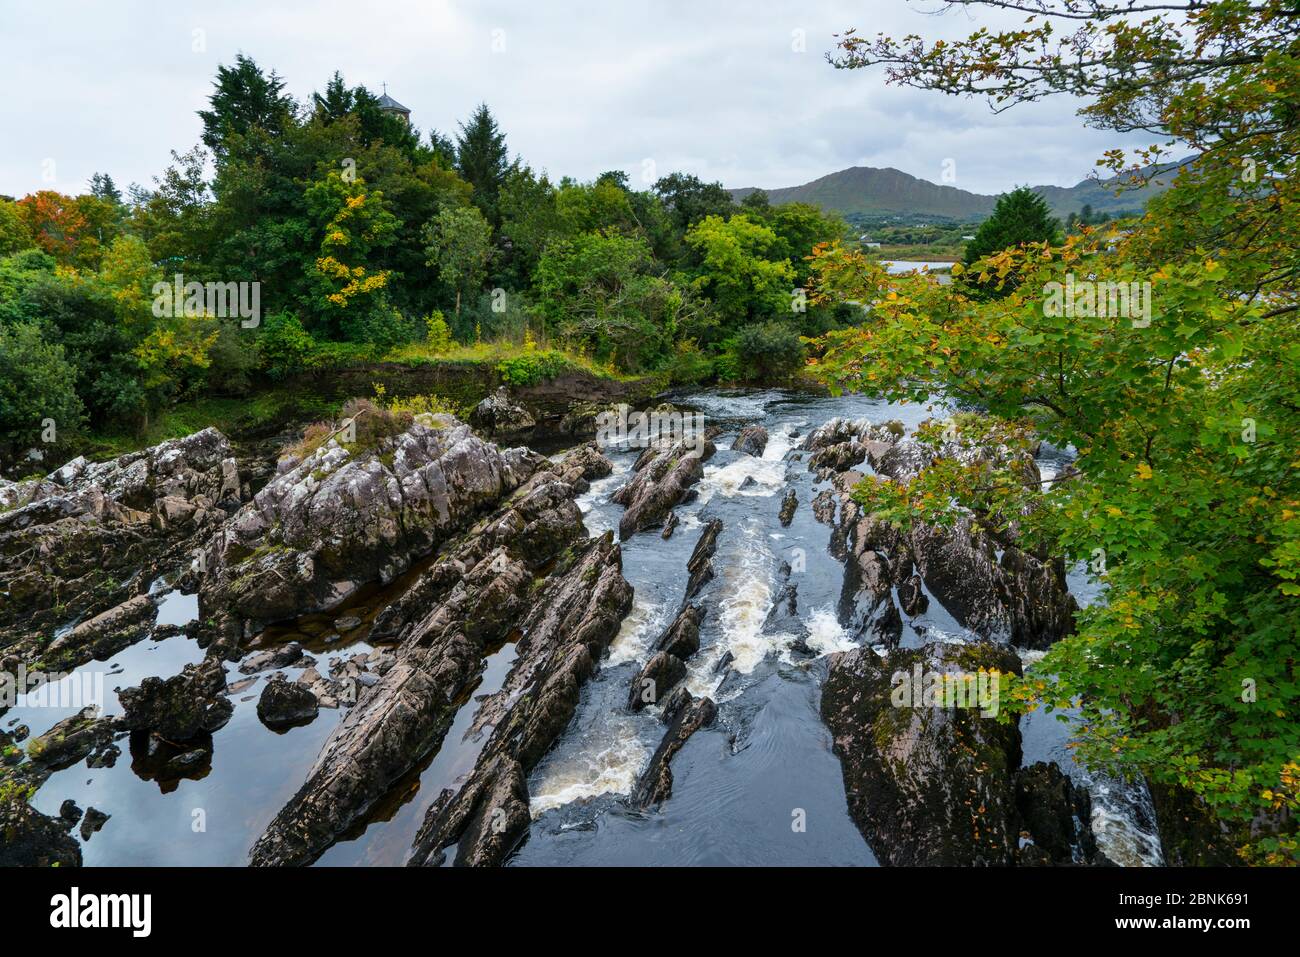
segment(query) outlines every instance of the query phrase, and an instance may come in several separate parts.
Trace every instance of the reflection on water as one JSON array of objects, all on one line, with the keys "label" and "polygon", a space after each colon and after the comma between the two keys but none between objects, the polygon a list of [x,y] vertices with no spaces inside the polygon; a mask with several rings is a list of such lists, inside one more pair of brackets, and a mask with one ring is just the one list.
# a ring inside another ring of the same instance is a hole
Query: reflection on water
[{"label": "reflection on water", "polygon": [[[828,654],[856,646],[837,615],[844,568],[828,552],[830,530],[812,517],[810,502],[822,488],[796,450],[802,436],[833,417],[902,420],[907,427],[948,411],[940,404],[887,404],[853,396],[834,398],[773,390],[712,390],[668,397],[724,430],[692,501],[678,507],[678,531],[666,541],[653,529],[622,542],[623,572],[635,589],[634,605],[598,671],[583,689],[574,721],[530,775],[532,826],[514,864],[875,864],[873,854],[848,816],[840,765],[818,711]],[[33,800],[39,810],[54,814],[67,797],[113,815],[82,849],[87,864],[244,864],[250,845],[302,783],[342,712],[324,708],[312,723],[277,735],[256,718],[256,701],[270,673],[244,677],[231,668],[233,719],[213,735],[211,760],[184,777],[160,778],[138,742],[119,740],[123,753],[114,766],[91,769],[82,764],[54,773]],[[720,711],[714,725],[695,734],[673,761],[674,795],[658,809],[638,812],[624,805],[665,731],[656,707],[632,715],[625,708],[629,685],[683,600],[688,559],[706,521],[723,520],[714,561],[715,577],[702,594],[701,650],[688,661],[688,689],[715,697]],[[516,656],[511,644],[489,657],[480,683],[459,707],[442,747],[404,778],[368,817],[319,859],[322,865],[402,864],[428,806],[444,788],[456,787],[470,771],[492,728],[472,729],[482,697],[500,689]],[[1094,822],[1107,854],[1126,864],[1160,860],[1142,790],[1088,776],[1069,759],[1070,726],[1034,715],[1024,722],[1026,760],[1055,759],[1094,794]],[[80,670],[105,674],[104,711],[120,711],[116,691],[151,675],[170,676],[204,655],[193,639],[181,634],[160,640],[148,639]],[[323,615],[267,632],[264,643],[300,639],[324,675],[334,661],[371,648],[357,639],[396,591],[393,587],[368,591],[365,625],[339,639]],[[622,509],[608,499],[629,477],[637,451],[611,451],[615,471],[577,499],[592,534],[617,528]],[[928,612],[904,624],[903,642],[966,639],[967,634],[931,594]],[[185,625],[197,615],[196,598],[158,586],[158,625]],[[5,717],[6,727],[26,723],[35,735],[78,710],[34,707],[23,701]],[[797,600],[797,619],[767,622],[788,562]],[[769,444],[759,458],[729,448],[737,430],[752,423],[768,428]],[[788,529],[778,523],[779,499],[792,487],[800,503]],[[1101,593],[1077,568],[1069,580],[1082,602],[1097,600]],[[1044,448],[1041,465],[1047,478],[1068,463],[1070,453]],[[282,670],[292,681],[306,669],[306,661]]]}]

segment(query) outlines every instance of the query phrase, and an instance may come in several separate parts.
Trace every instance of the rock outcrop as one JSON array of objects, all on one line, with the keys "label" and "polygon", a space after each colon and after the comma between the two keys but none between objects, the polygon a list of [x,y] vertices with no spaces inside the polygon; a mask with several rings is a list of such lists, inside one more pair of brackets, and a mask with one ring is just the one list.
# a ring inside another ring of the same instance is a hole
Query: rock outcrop
[{"label": "rock outcrop", "polygon": [[10,798],[0,801],[0,867],[79,867],[83,861],[77,841],[68,834],[61,821],[43,814],[23,800]]},{"label": "rock outcrop", "polygon": [[[162,561],[179,562],[240,503],[242,486],[238,465],[223,434],[210,428],[99,464],[78,457],[42,479],[0,483],[0,647],[39,636],[72,615],[91,617],[143,591]],[[94,652],[64,642],[61,664],[70,665],[89,659]]]},{"label": "rock outcrop", "polygon": [[732,446],[733,451],[758,457],[762,456],[768,442],[768,432],[763,426],[754,425],[743,428]]},{"label": "rock outcrop", "polygon": [[220,660],[209,655],[200,663],[185,666],[181,673],[165,679],[158,677],[145,678],[138,687],[122,689],[118,695],[124,712],[120,722],[124,728],[137,732],[149,732],[171,742],[183,742],[220,729],[229,721],[233,713],[233,706],[226,694],[225,670]]},{"label": "rock outcrop", "polygon": [[1041,763],[1021,769],[1021,739],[1017,721],[998,720],[1001,698],[991,674],[1020,674],[1020,659],[1008,649],[986,642],[967,645],[934,641],[919,648],[893,650],[882,659],[869,648],[833,655],[822,698],[822,715],[834,737],[834,749],[841,759],[850,814],[883,865],[933,866],[1106,864],[1092,833],[1087,793],[1073,787],[1056,765]]},{"label": "rock outcrop", "polygon": [[[587,540],[571,486],[543,467],[485,516],[443,545],[438,558],[376,624],[400,642],[376,682],[362,686],[357,701],[332,734],[298,793],[285,805],[253,847],[250,860],[256,865],[309,863],[358,820],[410,769],[441,745],[441,740],[484,669],[487,656],[505,641],[518,641],[518,654],[501,696],[482,708],[493,712],[496,729],[467,788],[438,802],[452,816],[429,833],[460,835],[483,788],[505,796],[522,787],[524,769],[531,768],[567,723],[580,688],[631,605],[631,588],[621,576],[620,552],[610,536]],[[443,476],[442,528],[465,523],[494,487],[499,495],[509,484],[512,466],[506,456],[462,433],[431,462],[444,464],[433,474]],[[485,833],[495,840],[504,833],[490,828]]]},{"label": "rock outcrop", "polygon": [[619,535],[624,541],[639,531],[660,526],[672,510],[685,499],[689,490],[704,475],[704,462],[714,454],[715,446],[711,440],[702,440],[702,444],[689,446],[680,442],[666,448],[653,447],[646,449],[636,461],[632,478],[610,497],[613,502],[626,508],[620,520]]},{"label": "rock outcrop", "polygon": [[821,491],[812,504],[818,520],[834,524],[831,552],[846,562],[839,612],[852,634],[892,647],[901,637],[904,619],[924,614],[932,596],[964,627],[983,638],[1040,650],[1072,632],[1077,604],[1068,589],[1063,561],[1034,554],[1018,545],[1014,523],[995,539],[970,514],[961,514],[947,527],[917,522],[905,533],[867,512],[851,496],[863,474],[843,464],[857,460],[891,481],[908,482],[933,463],[936,455],[955,458],[968,466],[1011,466],[1031,489],[1038,486],[1038,471],[1029,453],[1004,446],[982,447],[956,440],[943,443],[937,451],[911,438],[899,438],[892,428],[835,419],[810,434],[805,441],[821,474],[831,479],[832,488]]},{"label": "rock outcrop", "polygon": [[431,425],[417,422],[400,434],[382,439],[374,448],[354,453],[333,438],[304,458],[282,462],[282,471],[230,520],[209,545],[199,593],[201,618],[214,620],[217,633],[231,645],[272,623],[338,607],[367,582],[390,583],[416,559],[428,554],[526,480],[544,460],[524,449],[503,450],[475,436],[467,426],[448,416],[437,416]]},{"label": "rock outcrop", "polygon": [[523,433],[534,428],[537,424],[535,418],[519,403],[512,399],[506,387],[502,386],[475,406],[469,417],[470,424],[489,435],[507,435]]}]

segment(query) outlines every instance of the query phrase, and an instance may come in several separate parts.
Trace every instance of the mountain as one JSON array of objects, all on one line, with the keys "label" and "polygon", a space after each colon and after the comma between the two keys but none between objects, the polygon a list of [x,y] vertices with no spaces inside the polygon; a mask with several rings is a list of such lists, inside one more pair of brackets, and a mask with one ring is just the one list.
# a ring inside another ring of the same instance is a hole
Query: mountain
[{"label": "mountain", "polygon": [[[987,217],[996,203],[997,196],[974,193],[951,186],[935,184],[893,168],[853,167],[818,178],[804,185],[767,190],[771,203],[806,202],[853,218],[891,216],[944,219],[975,222]],[[1089,204],[1095,212],[1115,212],[1141,209],[1147,200],[1163,191],[1172,177],[1172,172],[1143,187],[1115,195],[1119,177],[1104,180],[1086,179],[1071,187],[1037,186],[1031,188],[1046,199],[1054,214],[1063,218]],[[754,187],[731,189],[732,198],[739,201],[754,191]],[[1161,175],[1175,169],[1178,164],[1168,164],[1158,169]]]}]

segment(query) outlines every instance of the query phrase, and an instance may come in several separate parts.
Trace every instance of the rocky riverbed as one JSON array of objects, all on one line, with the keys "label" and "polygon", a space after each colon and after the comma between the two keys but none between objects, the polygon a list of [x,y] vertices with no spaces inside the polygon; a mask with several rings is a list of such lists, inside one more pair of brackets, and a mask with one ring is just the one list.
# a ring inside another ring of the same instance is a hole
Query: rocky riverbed
[{"label": "rocky riverbed", "polygon": [[[932,454],[912,438],[917,425],[944,410],[770,391],[714,392],[666,397],[705,416],[707,442],[623,448],[590,444],[599,408],[576,405],[564,418],[565,448],[546,457],[528,446],[535,420],[506,393],[493,394],[467,421],[427,416],[361,445],[336,438],[271,460],[239,455],[214,428],[103,464],[76,460],[40,480],[0,484],[0,658],[5,673],[57,678],[0,704],[0,862],[38,864],[459,864],[765,863],[1078,865],[1160,863],[1146,789],[1090,776],[1068,759],[1068,727],[1040,715],[1000,721],[977,710],[892,702],[896,675],[1019,672],[1071,628],[1075,608],[1097,596],[1059,561],[983,535],[968,521],[899,533],[860,509],[850,491],[865,474],[901,482],[930,465]],[[1017,461],[1028,483],[1049,478],[1067,459],[1049,449]],[[1015,454],[956,442],[939,453],[972,461]]]}]

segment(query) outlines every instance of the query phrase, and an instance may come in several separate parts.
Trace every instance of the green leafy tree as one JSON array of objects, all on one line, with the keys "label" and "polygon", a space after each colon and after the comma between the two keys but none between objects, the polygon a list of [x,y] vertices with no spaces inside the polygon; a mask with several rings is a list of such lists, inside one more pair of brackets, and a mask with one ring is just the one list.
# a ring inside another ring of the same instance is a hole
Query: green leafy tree
[{"label": "green leafy tree", "polygon": [[[838,62],[846,68],[882,64],[892,81],[951,93],[980,94],[1003,106],[1059,93],[1081,96],[1089,123],[1118,131],[1149,130],[1168,145],[1191,144],[1197,155],[1124,231],[1100,230],[1040,246],[986,252],[978,267],[1009,290],[999,299],[981,302],[922,277],[892,278],[858,252],[828,246],[813,267],[818,296],[871,304],[863,327],[827,336],[819,364],[829,381],[885,396],[919,398],[938,392],[987,408],[998,430],[1027,424],[1052,444],[1078,449],[1077,474],[1038,496],[1010,473],[977,475],[947,457],[909,484],[867,483],[858,491],[865,508],[894,522],[943,521],[955,498],[994,536],[1013,538],[1042,553],[1082,560],[1105,587],[1105,599],[1079,615],[1077,634],[1058,642],[1015,694],[1026,706],[1081,707],[1079,756],[1093,767],[1145,776],[1152,786],[1167,859],[1177,863],[1293,863],[1300,859],[1300,724],[1295,662],[1300,655],[1300,343],[1297,236],[1300,231],[1300,116],[1290,103],[1300,75],[1300,46],[1293,3],[1172,3],[1136,11],[1130,4],[1064,0],[1031,5],[1039,15],[1020,28],[941,43],[846,36]],[[1062,289],[1082,281],[1151,290],[1145,306],[1098,309],[1079,296],[1063,310]],[[1113,170],[1149,171],[1159,147],[1130,158],[1117,149],[1103,159]]]},{"label": "green leafy tree", "polygon": [[450,207],[442,209],[427,226],[426,233],[427,264],[437,268],[440,280],[455,293],[455,313],[460,313],[462,295],[475,292],[482,286],[491,254],[491,227],[479,209],[472,207]]},{"label": "green leafy tree", "polygon": [[724,322],[732,326],[789,312],[795,273],[774,230],[742,214],[735,214],[729,220],[715,215],[707,216],[687,232],[686,241],[698,257],[697,284],[714,302]]},{"label": "green leafy tree", "polygon": [[0,201],[0,256],[7,256],[22,249],[35,248],[36,244],[21,215],[15,202]]},{"label": "green leafy tree", "polygon": [[259,142],[281,136],[293,124],[296,105],[292,98],[284,92],[284,81],[273,71],[266,75],[255,61],[241,53],[237,55],[233,66],[219,66],[209,109],[198,112],[203,124],[202,142],[221,160],[228,155],[234,139],[240,143]]},{"label": "green leafy tree", "polygon": [[0,437],[0,460],[10,462],[25,449],[51,446],[45,439],[53,434],[55,448],[62,447],[83,422],[83,408],[76,391],[76,372],[65,359],[62,347],[47,340],[41,327],[33,322],[10,326],[0,326]]},{"label": "green leafy tree", "polygon": [[[970,266],[990,255],[1006,249],[1028,244],[1047,244],[1059,242],[1060,231],[1058,222],[1053,218],[1049,207],[1044,199],[1027,187],[1020,187],[999,197],[992,214],[979,226],[974,239],[968,242],[964,254],[964,264]],[[999,282],[984,274],[978,288],[986,294],[999,295],[1010,291],[1003,282]]]}]

